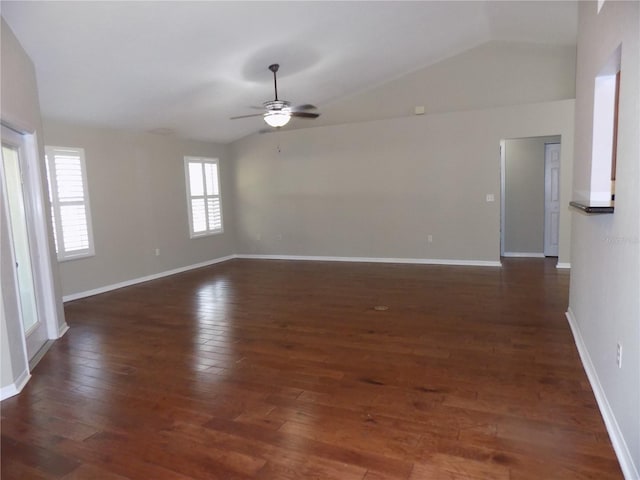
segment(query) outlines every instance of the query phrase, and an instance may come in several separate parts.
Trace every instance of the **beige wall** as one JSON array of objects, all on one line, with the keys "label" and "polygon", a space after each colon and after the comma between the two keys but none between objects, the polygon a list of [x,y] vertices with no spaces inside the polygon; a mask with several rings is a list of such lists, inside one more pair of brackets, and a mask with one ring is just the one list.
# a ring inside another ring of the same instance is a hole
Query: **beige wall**
[{"label": "beige wall", "polygon": [[[451,113],[408,117],[251,136],[233,145],[239,253],[252,254],[429,259],[499,262],[500,200],[500,165],[499,147],[500,139],[557,134],[569,140],[562,152],[563,181],[562,206],[568,205],[571,173],[573,126],[573,100]],[[568,244],[570,227],[568,210],[562,207],[560,261],[569,262]],[[487,203],[484,196],[489,193],[495,194],[495,202]],[[427,235],[433,235],[433,243],[427,243]]]},{"label": "beige wall", "polygon": [[[233,171],[229,164],[228,146],[178,139],[172,137],[69,125],[45,119],[44,136],[46,145],[80,147],[84,148],[96,254],[92,257],[62,262],[60,268],[64,295],[72,295],[220,258],[234,253],[234,224],[232,184]],[[220,158],[222,204],[225,233],[190,240],[189,235],[184,166],[184,156],[199,156]],[[160,256],[155,256],[155,248],[160,248]]]},{"label": "beige wall", "polygon": [[[34,66],[9,27],[2,18],[1,23],[0,83],[1,87],[1,115],[3,123],[22,132],[35,135],[38,145],[40,160],[40,170],[44,169],[41,120],[35,72]],[[3,323],[1,330],[4,337],[6,331],[11,358],[10,362],[2,362],[0,378],[2,382],[1,387],[8,387],[28,372],[21,327],[18,315],[19,309],[15,284],[14,269],[9,248],[9,228],[4,205],[0,209],[0,278],[2,285],[2,301],[3,311],[0,319]],[[45,276],[51,281],[56,299],[51,310],[45,313],[53,331],[62,332],[66,327],[61,297],[57,266],[54,258],[41,260],[49,263],[48,267],[54,274]],[[45,278],[41,263],[34,261],[34,270],[37,278]],[[48,244],[52,251],[52,237],[37,240],[40,243]],[[41,195],[45,190],[45,184],[35,187],[41,189]],[[51,232],[50,224],[46,227]]]},{"label": "beige wall", "polygon": [[575,67],[576,49],[571,46],[554,46],[509,42],[489,42],[392,81],[327,105],[322,105],[322,116],[314,122],[318,125],[364,121],[413,115],[415,106],[424,106],[427,113],[437,113],[468,110],[575,98]]},{"label": "beige wall", "polygon": [[[597,390],[604,396],[604,402],[621,435],[613,439],[629,478],[637,478],[640,471],[640,163],[640,109],[640,2],[617,2],[608,0],[598,15],[596,2],[579,2],[579,33],[575,122],[576,132],[575,141],[574,192],[589,191],[592,140],[594,80],[603,65],[618,46],[622,44],[620,100],[615,213],[611,215],[589,216],[573,212],[572,270],[570,294],[570,313],[587,357],[587,366],[595,377]],[[623,346],[623,368],[616,367],[616,345],[619,341]]]},{"label": "beige wall", "polygon": [[539,137],[505,140],[505,214],[504,252],[509,253],[529,253],[544,254],[545,174],[545,143],[560,143],[561,137],[555,137]]}]

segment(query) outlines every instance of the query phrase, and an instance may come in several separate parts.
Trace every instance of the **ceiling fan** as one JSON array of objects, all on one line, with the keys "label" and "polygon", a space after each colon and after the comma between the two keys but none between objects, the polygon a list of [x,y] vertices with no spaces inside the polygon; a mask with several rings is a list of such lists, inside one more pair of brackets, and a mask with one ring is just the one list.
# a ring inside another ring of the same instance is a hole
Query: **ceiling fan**
[{"label": "ceiling fan", "polygon": [[263,103],[263,107],[257,107],[265,110],[264,113],[246,115],[231,117],[232,120],[237,119],[262,116],[267,124],[272,127],[281,127],[287,124],[292,117],[311,119],[319,117],[320,113],[309,112],[309,110],[316,110],[315,105],[307,104],[293,106],[288,101],[278,99],[277,84],[276,74],[279,69],[279,64],[273,64],[268,67],[273,74],[274,82],[275,99]]}]

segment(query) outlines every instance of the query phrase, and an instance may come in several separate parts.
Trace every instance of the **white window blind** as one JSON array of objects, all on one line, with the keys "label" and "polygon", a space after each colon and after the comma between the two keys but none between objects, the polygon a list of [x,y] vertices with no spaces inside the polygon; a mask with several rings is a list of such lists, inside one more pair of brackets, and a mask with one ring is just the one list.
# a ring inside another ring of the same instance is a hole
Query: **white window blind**
[{"label": "white window blind", "polygon": [[185,157],[185,172],[187,188],[190,230],[190,237],[195,237],[223,232],[222,213],[219,180],[218,160],[209,158]]},{"label": "white window blind", "polygon": [[84,152],[83,148],[55,147],[45,146],[47,174],[51,206],[51,212],[55,244],[58,260],[65,260],[93,255],[94,253],[88,192],[87,188]]}]

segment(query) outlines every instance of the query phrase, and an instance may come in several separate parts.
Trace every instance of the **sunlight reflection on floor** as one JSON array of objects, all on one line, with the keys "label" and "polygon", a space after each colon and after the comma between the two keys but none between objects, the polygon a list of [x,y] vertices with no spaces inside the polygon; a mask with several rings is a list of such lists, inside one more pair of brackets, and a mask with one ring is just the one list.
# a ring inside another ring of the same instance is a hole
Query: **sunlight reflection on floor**
[{"label": "sunlight reflection on floor", "polygon": [[218,381],[226,375],[226,370],[232,367],[238,359],[234,347],[233,324],[229,319],[229,300],[233,297],[229,284],[223,279],[216,279],[207,283],[198,289],[195,296],[194,313],[194,325],[198,330],[193,337],[194,346],[192,364],[193,370],[204,373],[202,377],[205,382]]}]

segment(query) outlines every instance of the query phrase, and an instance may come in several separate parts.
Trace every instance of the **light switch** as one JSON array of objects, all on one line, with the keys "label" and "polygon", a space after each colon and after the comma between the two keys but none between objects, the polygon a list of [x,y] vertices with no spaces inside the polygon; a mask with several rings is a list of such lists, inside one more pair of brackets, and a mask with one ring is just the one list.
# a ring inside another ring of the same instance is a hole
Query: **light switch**
[{"label": "light switch", "polygon": [[495,197],[494,194],[486,194],[486,202],[493,202],[495,201]]}]

